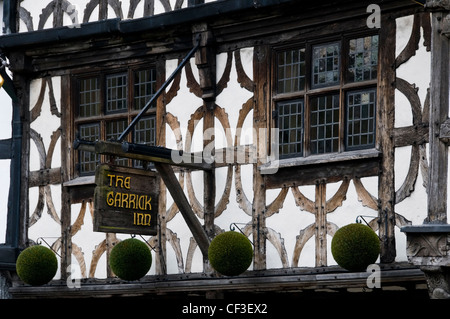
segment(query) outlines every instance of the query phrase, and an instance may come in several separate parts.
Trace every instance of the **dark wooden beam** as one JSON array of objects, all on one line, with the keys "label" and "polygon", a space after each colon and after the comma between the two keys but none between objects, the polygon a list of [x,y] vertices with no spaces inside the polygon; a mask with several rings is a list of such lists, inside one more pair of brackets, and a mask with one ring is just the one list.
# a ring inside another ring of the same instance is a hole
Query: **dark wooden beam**
[{"label": "dark wooden beam", "polygon": [[445,26],[445,19],[448,12],[433,12],[431,17],[432,29],[431,72],[430,98],[429,135],[429,151],[430,155],[429,162],[428,203],[428,215],[424,223],[447,223],[447,195],[448,159],[448,145],[441,139],[447,135],[449,99],[450,73],[450,48],[449,39],[441,34]]},{"label": "dark wooden beam", "polygon": [[394,50],[396,43],[396,24],[394,19],[386,15],[382,15],[382,27],[380,30],[380,50],[379,61],[377,109],[378,137],[379,149],[382,153],[379,178],[378,193],[379,203],[378,201],[379,219],[379,236],[382,242],[380,258],[382,263],[390,263],[394,261],[396,256],[395,239],[395,159],[394,137],[395,106],[396,56]]},{"label": "dark wooden beam", "polygon": [[193,211],[189,202],[185,195],[183,190],[180,185],[171,166],[166,164],[155,162],[154,164],[171,195],[178,207],[201,251],[205,260],[208,258],[208,250],[210,241],[200,222]]}]

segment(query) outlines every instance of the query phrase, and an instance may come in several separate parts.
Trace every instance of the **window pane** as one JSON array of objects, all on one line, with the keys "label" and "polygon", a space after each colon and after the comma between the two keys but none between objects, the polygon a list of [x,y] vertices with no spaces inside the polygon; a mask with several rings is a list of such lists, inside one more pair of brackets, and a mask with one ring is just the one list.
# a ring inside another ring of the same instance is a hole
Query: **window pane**
[{"label": "window pane", "polygon": [[106,112],[110,113],[115,112],[122,112],[127,110],[127,74],[116,74],[107,76],[106,81]]},{"label": "window pane", "polygon": [[310,146],[311,154],[317,154],[337,152],[339,147],[339,94],[334,95],[317,97],[311,99],[311,110],[310,133]]},{"label": "window pane", "polygon": [[[127,121],[126,119],[122,119],[120,120],[108,122],[106,124],[106,139],[109,141],[113,140],[117,140],[117,139],[127,126]],[[127,166],[129,161],[125,158],[116,158],[115,160],[115,164],[123,166]]]},{"label": "window pane", "polygon": [[347,130],[346,145],[348,150],[374,147],[375,143],[375,129],[376,89],[370,89],[362,91],[347,92]]},{"label": "window pane", "polygon": [[[156,91],[156,69],[151,69],[149,70],[144,70],[135,72],[134,77],[134,104],[135,102],[134,109],[142,109],[155,93]],[[151,106],[155,108],[155,105]]]},{"label": "window pane", "polygon": [[[142,144],[150,146],[154,146],[156,143],[156,118],[153,116],[149,117],[144,117],[136,124],[134,132],[134,143],[138,144]],[[137,161],[137,159],[134,163],[134,167],[142,168],[143,166],[142,161]]]},{"label": "window pane", "polygon": [[304,90],[305,80],[305,49],[295,49],[282,52],[278,53],[278,75],[277,73],[278,82],[277,93],[287,93],[300,91]]},{"label": "window pane", "polygon": [[303,108],[304,106],[303,99],[293,101],[281,102],[277,104],[278,114],[279,142],[279,152],[280,157],[295,156],[303,156]]},{"label": "window pane", "polygon": [[[94,173],[98,162],[100,157],[95,153],[83,151],[79,151],[79,169],[81,174],[87,174]],[[100,127],[99,123],[94,123],[90,124],[79,125],[79,131],[80,139],[90,141],[98,141],[100,138]]]},{"label": "window pane", "polygon": [[332,43],[330,44],[314,46],[312,50],[312,87],[321,87],[334,85],[339,84],[340,76],[340,43]]},{"label": "window pane", "polygon": [[95,116],[100,114],[100,90],[97,78],[91,78],[89,79],[84,79],[80,80],[80,90],[79,97],[80,101],[79,108],[79,117],[86,117]]},{"label": "window pane", "polygon": [[348,81],[353,82],[372,80],[377,78],[378,58],[378,35],[371,36],[349,40],[349,54]]}]

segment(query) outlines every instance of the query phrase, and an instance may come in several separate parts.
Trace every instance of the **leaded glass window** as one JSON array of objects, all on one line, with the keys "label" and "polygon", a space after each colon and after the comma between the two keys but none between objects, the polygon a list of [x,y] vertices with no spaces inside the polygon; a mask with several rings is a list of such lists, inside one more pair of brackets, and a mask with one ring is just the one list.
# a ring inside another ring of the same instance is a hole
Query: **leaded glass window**
[{"label": "leaded glass window", "polygon": [[[155,93],[156,89],[156,68],[149,67],[136,69],[131,68],[112,73],[99,73],[75,78],[76,88],[75,96],[77,104],[75,114],[75,136],[81,139],[90,141],[107,140],[116,140],[134,118]],[[156,140],[155,119],[156,108],[154,107],[148,111],[148,115],[136,124],[134,135],[130,134],[127,138],[128,142],[144,143],[148,145],[154,145]],[[75,154],[75,165],[79,175],[91,175],[95,173],[96,166],[103,160],[111,160],[90,152],[80,151]],[[115,164],[123,166],[143,166],[137,161],[132,161],[126,158],[115,158]]]},{"label": "leaded glass window", "polygon": [[277,48],[274,57],[274,71],[273,110],[274,124],[279,128],[279,153],[281,158],[341,152],[375,147],[376,131],[376,112],[378,64],[379,36],[373,34],[365,36],[342,36],[338,39],[323,43],[307,41],[297,47],[292,44],[285,48]]}]

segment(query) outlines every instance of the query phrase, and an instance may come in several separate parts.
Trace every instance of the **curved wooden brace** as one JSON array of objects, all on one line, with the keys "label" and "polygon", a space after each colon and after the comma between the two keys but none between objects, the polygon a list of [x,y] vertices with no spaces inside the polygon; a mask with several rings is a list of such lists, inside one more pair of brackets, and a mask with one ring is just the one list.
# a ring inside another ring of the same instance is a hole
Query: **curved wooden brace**
[{"label": "curved wooden brace", "polygon": [[280,257],[282,264],[283,268],[285,268],[289,267],[288,259],[287,254],[284,243],[284,239],[281,236],[281,234],[268,227],[264,228],[265,235],[267,239],[276,249]]},{"label": "curved wooden brace", "polygon": [[346,196],[350,181],[349,179],[345,178],[341,184],[338,190],[333,197],[326,202],[326,213],[330,213],[336,210],[337,208],[342,206],[344,200],[345,201],[346,200]]},{"label": "curved wooden brace", "polygon": [[[32,16],[31,15],[29,11],[24,8],[20,6],[18,9],[19,17],[21,21],[23,21],[27,28],[27,30],[25,31],[29,32],[34,31],[33,22]],[[22,32],[22,30],[19,31]]]},{"label": "curved wooden brace", "polygon": [[85,214],[87,206],[87,202],[83,200],[81,208],[76,220],[71,226],[71,233],[70,231],[71,236],[74,236],[81,228],[84,223]]},{"label": "curved wooden brace", "polygon": [[50,108],[51,114],[56,116],[60,119],[62,115],[59,111],[54,94],[52,78],[50,76],[46,78],[46,80],[49,90],[49,96]]},{"label": "curved wooden brace", "polygon": [[42,110],[42,106],[45,95],[46,86],[47,82],[42,78],[41,79],[41,87],[39,95],[37,100],[30,112],[30,123],[34,122],[39,116]]},{"label": "curved wooden brace", "polygon": [[191,63],[187,63],[184,68],[186,76],[187,83],[187,87],[188,87],[190,92],[194,94],[196,96],[200,98],[202,97],[202,90],[194,75],[193,74]]},{"label": "curved wooden brace", "polygon": [[[247,215],[252,216],[252,203],[248,199],[243,189],[241,175],[241,165],[237,164],[235,167],[235,182],[236,196],[236,200],[239,206]],[[244,103],[240,111],[239,110],[239,115],[236,128],[236,132],[234,146],[236,147],[240,146],[241,134],[241,130],[246,118],[250,112],[253,108],[253,98],[251,98],[246,102]]]},{"label": "curved wooden brace", "polygon": [[[99,5],[99,0],[90,0],[90,1],[86,6],[84,12],[83,23],[85,23],[89,22],[90,17],[95,8]],[[121,5],[119,0],[108,0],[108,4],[112,7],[115,13],[117,18],[123,19],[123,14],[121,9]],[[99,17],[99,20],[104,19],[106,19],[106,17]]]},{"label": "curved wooden brace", "polygon": [[57,130],[53,132],[51,136],[51,140],[49,145],[45,163],[45,168],[50,168],[52,167],[51,164],[53,157],[54,151],[57,143],[61,135],[61,128],[58,128]]},{"label": "curved wooden brace", "polygon": [[177,261],[178,270],[179,274],[184,272],[184,265],[183,260],[182,251],[179,238],[176,236],[178,235],[168,228],[166,228],[166,236],[168,241],[171,245],[172,249],[174,250]]},{"label": "curved wooden brace", "polygon": [[240,50],[239,50],[234,51],[236,69],[237,73],[237,79],[238,83],[240,83],[241,87],[242,87],[251,92],[255,91],[254,90],[254,83],[246,73],[243,67],[241,57]]},{"label": "curved wooden brace", "polygon": [[228,83],[230,79],[230,75],[232,66],[232,58],[233,56],[231,51],[227,53],[227,60],[225,68],[223,73],[220,79],[217,83],[216,88],[216,95],[218,95],[226,88]]},{"label": "curved wooden brace", "polygon": [[405,80],[398,77],[396,79],[396,88],[407,98],[410,103],[413,117],[413,124],[415,125],[421,123],[422,117],[421,101],[417,93],[419,89],[413,84],[411,84]]},{"label": "curved wooden brace", "polygon": [[313,223],[308,226],[300,231],[299,235],[296,236],[296,241],[293,256],[292,263],[292,267],[298,267],[298,263],[299,261],[300,255],[305,245],[312,237],[315,233],[315,223]]},{"label": "curved wooden brace", "polygon": [[106,239],[96,246],[94,252],[93,250],[92,257],[89,272],[89,277],[91,278],[95,277],[95,272],[97,268],[98,263],[101,257],[106,251],[107,246],[106,241]]},{"label": "curved wooden brace", "polygon": [[266,207],[266,211],[265,214],[266,218],[267,218],[278,212],[282,208],[287,194],[289,190],[289,188],[285,187],[286,188],[282,188],[280,192],[273,202]]},{"label": "curved wooden brace", "polygon": [[374,210],[378,211],[378,206],[377,199],[369,193],[363,185],[360,179],[358,178],[354,178],[353,181],[358,197],[358,200],[361,201],[363,206],[370,208]]},{"label": "curved wooden brace", "polygon": [[400,188],[396,191],[395,200],[395,204],[399,203],[411,195],[415,188],[415,184],[418,176],[420,160],[420,152],[419,145],[412,145],[411,152],[410,166],[409,167],[408,173],[403,183]]},{"label": "curved wooden brace", "polygon": [[86,270],[86,266],[85,261],[84,254],[79,246],[72,242],[71,244],[72,248],[72,253],[77,261],[80,268],[82,277],[85,278],[87,277]]},{"label": "curved wooden brace", "polygon": [[192,237],[191,236],[187,253],[186,262],[186,267],[185,272],[187,273],[191,273],[192,268],[192,264],[193,258],[195,251],[198,246],[194,238]]},{"label": "curved wooden brace", "polygon": [[396,59],[396,66],[397,68],[404,63],[406,63],[411,57],[415,55],[419,47],[420,35],[420,31],[421,23],[420,14],[415,14],[410,38],[407,44],[400,54],[398,56]]},{"label": "curved wooden brace", "polygon": [[315,202],[312,201],[304,196],[300,191],[298,187],[291,187],[291,190],[294,196],[296,206],[300,207],[301,210],[304,210],[313,214],[315,214],[316,210],[315,206]]},{"label": "curved wooden brace", "polygon": [[[39,156],[40,169],[44,169],[46,160],[46,153],[44,144],[41,136],[34,130],[30,127],[30,137],[36,146]],[[41,217],[44,206],[45,190],[45,186],[39,186],[39,190],[38,201],[35,209],[33,213],[29,218],[29,222],[28,227],[30,227],[36,223]]]}]

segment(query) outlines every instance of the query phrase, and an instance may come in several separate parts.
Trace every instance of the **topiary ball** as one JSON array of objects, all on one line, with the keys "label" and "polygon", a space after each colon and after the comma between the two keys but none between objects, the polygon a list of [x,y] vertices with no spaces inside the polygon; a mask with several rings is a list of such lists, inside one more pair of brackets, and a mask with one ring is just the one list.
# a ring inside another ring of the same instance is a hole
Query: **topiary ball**
[{"label": "topiary ball", "polygon": [[58,267],[58,262],[55,253],[47,247],[36,245],[27,248],[20,253],[16,262],[16,271],[21,280],[29,285],[38,286],[48,283],[56,274]]},{"label": "topiary ball", "polygon": [[253,255],[253,250],[251,242],[249,241],[247,237],[240,233],[232,231],[228,231],[218,235],[211,241],[208,253],[209,260],[212,267],[218,272],[223,275],[230,276],[235,276],[240,274],[247,270],[252,261]]},{"label": "topiary ball", "polygon": [[110,254],[109,264],[113,272],[121,279],[129,281],[137,280],[146,275],[150,268],[152,263],[152,256],[149,247],[143,242],[137,239],[130,238],[120,242],[113,247]]},{"label": "topiary ball", "polygon": [[334,258],[338,265],[350,271],[365,271],[368,265],[375,263],[380,252],[380,240],[374,231],[368,226],[358,223],[354,223],[340,228],[335,234],[331,243],[331,250]]}]

